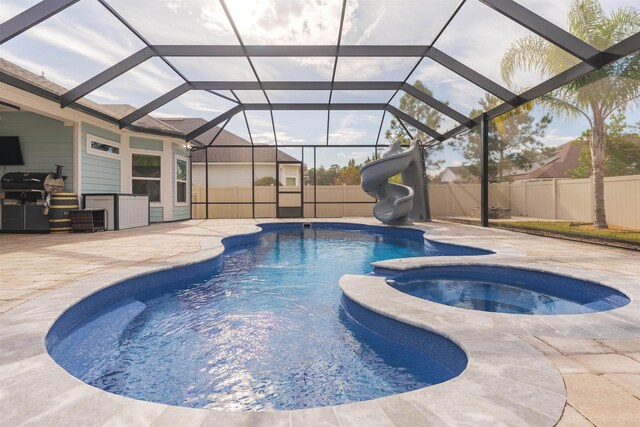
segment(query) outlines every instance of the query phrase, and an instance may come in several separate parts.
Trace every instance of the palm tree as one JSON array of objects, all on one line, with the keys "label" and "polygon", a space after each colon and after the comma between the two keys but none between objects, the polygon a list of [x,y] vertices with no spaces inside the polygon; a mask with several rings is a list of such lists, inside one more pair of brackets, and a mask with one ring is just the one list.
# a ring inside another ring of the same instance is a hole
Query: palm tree
[{"label": "palm tree", "polygon": [[[640,96],[640,55],[636,53],[595,71],[540,98],[539,102],[550,111],[570,119],[584,117],[588,120],[591,130],[590,144],[592,173],[594,184],[594,225],[598,228],[607,228],[604,198],[604,185],[607,131],[606,120],[610,115],[618,110],[624,111],[630,103],[637,104]],[[598,0],[574,0],[569,9],[568,18],[569,32],[598,49],[604,50],[640,31],[640,10],[629,7],[618,8],[607,17]],[[511,86],[516,73],[520,71],[534,72],[546,78],[556,75],[578,62],[578,61],[556,46],[536,36],[531,35],[518,40],[512,44],[502,59],[502,76],[506,83]]]}]

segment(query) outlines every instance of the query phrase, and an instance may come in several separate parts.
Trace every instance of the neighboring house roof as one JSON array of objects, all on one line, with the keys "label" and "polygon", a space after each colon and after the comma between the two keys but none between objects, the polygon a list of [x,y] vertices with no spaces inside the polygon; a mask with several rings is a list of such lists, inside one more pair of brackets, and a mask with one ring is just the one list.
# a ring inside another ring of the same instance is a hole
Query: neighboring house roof
[{"label": "neighboring house roof", "polygon": [[462,181],[464,178],[464,172],[465,168],[461,166],[449,166],[445,168],[440,176],[440,182],[444,183]]},{"label": "neighboring house roof", "polygon": [[460,176],[462,175],[465,168],[461,166],[449,166],[444,169],[447,170],[458,176]]},{"label": "neighboring house roof", "polygon": [[[10,75],[18,79],[59,95],[66,93],[68,89],[50,81],[44,77],[31,72],[19,66],[0,57],[0,71]],[[86,99],[77,100],[78,103],[94,109],[104,114],[111,115],[109,111],[105,109],[102,105]]]},{"label": "neighboring house roof", "polygon": [[571,170],[576,168],[579,164],[579,158],[585,143],[577,141],[572,141],[556,147],[553,155],[544,159],[532,166],[532,168],[526,171],[518,171],[521,172],[509,175],[507,176],[513,180],[517,180],[553,178],[568,178]]},{"label": "neighboring house roof", "polygon": [[[38,75],[0,57],[0,71],[12,76],[18,79],[58,95],[66,93],[68,89],[50,81],[43,76]],[[81,105],[85,106],[111,117],[115,119],[120,119],[125,116],[130,112],[135,110],[134,106],[120,104],[106,105],[100,104],[85,98],[75,101]],[[157,120],[150,116],[145,116],[133,123],[133,125],[167,131],[176,132],[176,129]]]},{"label": "neighboring house roof", "polygon": [[[208,152],[208,161],[214,163],[252,163],[251,142],[237,135],[226,130],[222,130],[212,147],[222,147],[232,145],[236,145],[247,146],[247,148],[239,147],[228,147],[223,149],[197,150],[191,153],[192,162],[199,163],[205,163],[205,151]],[[182,132],[187,133],[208,122],[201,118],[171,118],[161,120]],[[276,159],[276,151],[274,146],[256,144],[254,152],[254,161],[257,163],[275,163]],[[221,129],[217,126],[194,139],[207,146],[215,136]],[[283,161],[299,161],[299,160],[278,149],[278,160]],[[260,149],[260,147],[270,148],[272,149]]]},{"label": "neighboring house roof", "polygon": [[[186,134],[194,130],[207,123],[207,120],[200,118],[162,118],[161,120],[165,123],[181,131]],[[250,145],[250,142],[240,136],[223,129],[216,139],[214,145]],[[194,141],[198,142],[204,145],[209,145],[221,128],[217,126],[194,138]]]},{"label": "neighboring house roof", "polygon": [[[151,116],[147,115],[134,122],[133,124],[139,126],[176,132],[180,132],[180,130],[162,121]],[[117,118],[122,118],[137,109],[129,104],[104,104],[101,106],[111,112],[111,114]]]}]

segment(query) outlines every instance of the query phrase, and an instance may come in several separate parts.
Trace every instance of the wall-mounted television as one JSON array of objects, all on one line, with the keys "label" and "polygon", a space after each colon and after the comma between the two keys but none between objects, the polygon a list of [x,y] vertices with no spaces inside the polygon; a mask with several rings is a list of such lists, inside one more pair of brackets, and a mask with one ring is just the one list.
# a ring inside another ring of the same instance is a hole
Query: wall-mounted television
[{"label": "wall-mounted television", "polygon": [[0,136],[0,165],[24,165],[24,163],[20,147],[19,137],[15,136],[11,137],[4,136]]}]

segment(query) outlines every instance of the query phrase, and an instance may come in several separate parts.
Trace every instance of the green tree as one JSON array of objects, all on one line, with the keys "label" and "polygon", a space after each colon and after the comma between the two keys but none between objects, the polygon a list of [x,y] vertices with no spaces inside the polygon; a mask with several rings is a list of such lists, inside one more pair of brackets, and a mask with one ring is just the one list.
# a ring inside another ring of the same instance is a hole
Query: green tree
[{"label": "green tree", "polygon": [[[607,134],[605,168],[606,176],[619,176],[640,174],[640,135],[632,131],[630,127],[625,123],[625,116],[622,114],[613,114],[607,122],[605,130]],[[588,143],[591,138],[591,130],[587,129],[575,142],[584,146],[579,158],[579,165],[574,169],[570,173],[573,178],[587,178],[591,176],[592,170],[591,152]]]},{"label": "green tree", "polygon": [[349,159],[347,166],[341,168],[339,172],[335,183],[338,184],[356,185],[360,184],[361,180],[360,171],[361,165],[357,164],[354,159]]},{"label": "green tree", "polygon": [[269,186],[273,185],[274,186],[276,185],[276,181],[275,177],[269,176],[265,176],[255,180],[255,186]]},{"label": "green tree", "polygon": [[[530,166],[534,162],[549,153],[541,140],[551,120],[546,114],[537,123],[530,113],[530,106],[526,105],[496,119],[490,123],[489,132],[489,174],[492,179],[501,182],[505,179],[505,172],[516,169],[522,169]],[[463,155],[465,159],[465,166],[471,176],[480,176],[481,139],[480,130],[477,126],[459,137],[456,141],[457,148]],[[480,100],[481,109],[472,111],[469,116],[474,117],[501,104],[501,99],[487,93],[484,99]]]},{"label": "green tree", "polygon": [[[637,103],[640,95],[640,55],[633,54],[595,71],[538,99],[549,111],[571,119],[583,117],[588,120],[590,127],[590,146],[592,174],[594,181],[594,198],[593,202],[595,218],[594,225],[598,228],[607,228],[604,198],[604,186],[607,132],[605,124],[608,117],[617,110],[624,111],[630,103]],[[569,32],[596,48],[603,50],[631,36],[640,31],[640,10],[629,7],[618,8],[607,17],[598,0],[574,0],[570,6],[568,16]],[[513,81],[518,71],[534,72],[545,78],[556,75],[575,64],[577,60],[556,46],[536,36],[528,36],[513,43],[502,59],[502,78],[511,86],[515,86]]]},{"label": "green tree", "polygon": [[[443,119],[442,114],[438,111],[408,94],[405,94],[400,98],[399,109],[408,114],[425,125],[435,130],[439,128]],[[386,130],[385,135],[386,139],[390,141],[398,140],[403,145],[409,145],[412,141],[402,126],[396,118],[391,120],[389,129]],[[430,170],[436,170],[440,168],[445,161],[433,159],[433,153],[443,150],[443,145],[440,144],[429,149],[425,159],[426,160],[425,167]],[[405,124],[407,128],[413,137],[418,139],[423,143],[433,139],[425,133],[406,123]],[[412,85],[429,96],[433,96],[432,91],[418,80]]]},{"label": "green tree", "polygon": [[323,166],[321,166],[315,170],[312,168],[309,172],[309,185],[335,185],[340,171],[340,165],[334,164],[327,169]]}]

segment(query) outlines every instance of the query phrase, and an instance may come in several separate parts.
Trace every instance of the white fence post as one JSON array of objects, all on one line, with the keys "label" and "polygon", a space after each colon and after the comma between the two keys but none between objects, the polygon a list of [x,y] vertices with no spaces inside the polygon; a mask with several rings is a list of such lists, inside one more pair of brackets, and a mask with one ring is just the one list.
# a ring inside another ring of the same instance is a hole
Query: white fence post
[{"label": "white fence post", "polygon": [[553,215],[553,219],[557,219],[558,206],[557,205],[557,179],[553,178],[555,179],[552,179],[552,197],[554,208]]},{"label": "white fence post", "polygon": [[347,187],[346,183],[343,183],[342,200],[342,215],[343,217],[346,216],[346,207],[345,203],[347,200]]}]

